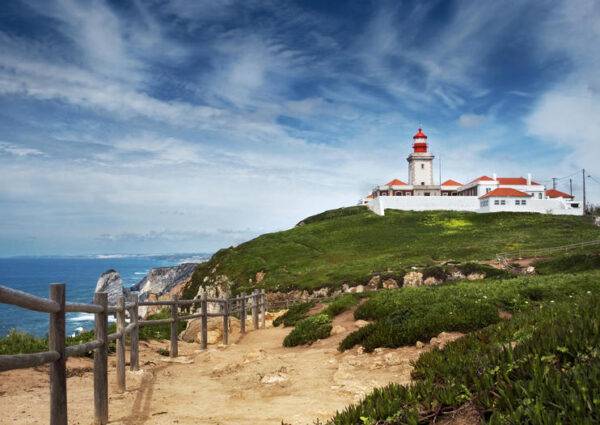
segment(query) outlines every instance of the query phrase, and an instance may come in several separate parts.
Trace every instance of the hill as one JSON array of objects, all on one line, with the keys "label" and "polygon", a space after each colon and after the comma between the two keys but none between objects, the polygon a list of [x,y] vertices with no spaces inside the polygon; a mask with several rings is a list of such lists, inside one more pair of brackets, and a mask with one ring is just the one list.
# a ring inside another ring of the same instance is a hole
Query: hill
[{"label": "hill", "polygon": [[486,214],[440,211],[415,212],[389,210],[384,217],[377,216],[364,207],[351,207],[328,211],[305,219],[292,229],[263,235],[238,246],[220,250],[206,263],[200,265],[195,272],[191,283],[185,291],[185,297],[194,297],[200,285],[210,284],[221,275],[233,283],[233,291],[248,290],[257,286],[270,290],[309,289],[327,286],[335,287],[345,283],[355,284],[364,282],[375,272],[401,273],[413,266],[425,266],[448,261],[466,261],[492,259],[497,253],[525,248],[544,248],[600,238],[600,229],[587,217],[576,217],[521,213],[502,213]]}]

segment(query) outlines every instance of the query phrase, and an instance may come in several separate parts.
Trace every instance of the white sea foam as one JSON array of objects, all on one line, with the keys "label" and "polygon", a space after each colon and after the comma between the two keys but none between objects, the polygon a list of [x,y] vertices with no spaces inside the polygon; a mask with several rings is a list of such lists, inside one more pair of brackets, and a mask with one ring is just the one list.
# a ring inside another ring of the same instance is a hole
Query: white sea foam
[{"label": "white sea foam", "polygon": [[[67,321],[72,322],[93,322],[94,320],[94,314],[90,313],[77,313],[70,317],[68,315]],[[113,322],[117,320],[111,315],[108,316],[108,322]]]}]

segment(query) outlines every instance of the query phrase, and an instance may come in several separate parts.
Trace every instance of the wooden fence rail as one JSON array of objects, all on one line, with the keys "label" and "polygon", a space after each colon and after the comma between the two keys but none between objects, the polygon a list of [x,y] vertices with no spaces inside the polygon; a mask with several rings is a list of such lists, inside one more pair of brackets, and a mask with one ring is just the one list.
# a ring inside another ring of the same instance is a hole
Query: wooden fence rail
[{"label": "wooden fence rail", "polygon": [[[0,285],[0,303],[9,304],[31,310],[49,314],[48,341],[48,351],[38,353],[11,355],[0,355],[0,372],[14,369],[34,367],[46,364],[50,364],[50,425],[67,425],[67,401],[66,358],[73,356],[78,356],[93,351],[94,363],[94,420],[96,424],[104,425],[108,423],[108,346],[111,341],[116,341],[117,371],[117,390],[123,393],[126,389],[126,336],[130,337],[130,369],[134,371],[139,369],[139,327],[169,323],[171,332],[170,347],[170,357],[178,356],[178,322],[201,318],[201,332],[200,345],[202,350],[207,348],[207,329],[209,317],[223,317],[223,343],[228,344],[230,321],[231,315],[240,314],[241,334],[245,333],[246,315],[250,307],[254,329],[264,328],[267,305],[265,293],[256,291],[251,295],[243,295],[227,299],[209,298],[205,295],[199,299],[189,300],[180,300],[175,296],[170,300],[146,302],[139,302],[135,294],[127,301],[121,296],[115,306],[109,306],[107,294],[102,292],[95,293],[93,303],[65,303],[66,289],[64,284],[57,283],[50,285],[49,299],[36,296]],[[66,325],[65,314],[74,312],[94,313],[94,341],[66,347]],[[170,319],[139,320],[139,306],[158,306],[169,307]],[[108,334],[108,315],[115,315],[117,320],[116,333]],[[181,315],[180,307],[188,308],[200,303],[200,312]],[[208,303],[217,303],[221,308],[220,313],[208,313]]]}]

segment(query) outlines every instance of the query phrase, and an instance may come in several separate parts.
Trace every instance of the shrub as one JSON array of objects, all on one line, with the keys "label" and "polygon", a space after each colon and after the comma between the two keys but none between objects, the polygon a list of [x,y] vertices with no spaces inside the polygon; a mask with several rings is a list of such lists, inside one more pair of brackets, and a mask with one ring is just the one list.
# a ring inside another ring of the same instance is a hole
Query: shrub
[{"label": "shrub", "polygon": [[457,267],[465,276],[475,273],[481,274],[485,274],[486,278],[509,278],[514,276],[511,273],[505,270],[495,268],[484,264],[473,262],[468,262]]},{"label": "shrub", "polygon": [[47,339],[43,338],[39,338],[27,333],[18,331],[12,328],[8,334],[0,339],[0,355],[33,353],[38,352],[47,351],[48,349]]},{"label": "shrub", "polygon": [[[139,340],[145,340],[155,339],[159,340],[170,339],[171,334],[170,323],[154,325],[149,325],[141,327],[139,333]],[[148,315],[147,320],[151,320],[166,319],[171,317],[169,309],[163,309],[156,313]],[[178,334],[186,329],[186,322],[181,320],[178,324]]]},{"label": "shrub", "polygon": [[447,271],[444,267],[438,266],[429,266],[422,270],[423,275],[423,279],[428,279],[426,278],[432,277],[439,281],[445,281],[447,278]]},{"label": "shrub", "polygon": [[319,339],[327,338],[330,334],[332,327],[332,322],[330,317],[325,314],[319,314],[302,320],[298,322],[293,330],[285,338],[282,346],[289,347],[306,344],[309,344]]},{"label": "shrub", "polygon": [[309,310],[315,306],[315,302],[313,301],[296,304],[291,306],[286,313],[280,316],[273,321],[273,326],[278,326],[283,323],[284,327],[293,326],[299,321],[306,318],[308,314]]},{"label": "shrub", "polygon": [[600,269],[600,253],[587,253],[585,254],[577,254],[565,255],[549,259],[539,260],[534,263],[537,273],[542,274],[563,273],[568,272],[572,273],[585,271],[588,270]]},{"label": "shrub", "polygon": [[358,304],[359,298],[356,294],[345,294],[336,298],[331,302],[328,305],[323,311],[322,313],[327,315],[332,318],[340,314],[354,306]]},{"label": "shrub", "polygon": [[432,287],[406,288],[378,293],[372,296],[355,311],[355,318],[376,321],[373,325],[351,333],[341,342],[339,349],[343,351],[357,344],[361,344],[368,351],[378,347],[397,347],[414,343],[419,340],[427,340],[443,331],[454,331],[467,332],[482,328],[498,321],[498,310],[513,312],[528,310],[539,304],[567,299],[572,296],[590,291],[597,291],[596,281],[600,275],[597,271],[585,274],[524,277],[500,281],[489,284],[466,281]]},{"label": "shrub", "polygon": [[469,403],[484,416],[486,423],[496,424],[505,423],[545,424],[564,423],[598,423],[600,419],[600,343],[600,311],[597,307],[600,296],[586,294],[539,309],[524,311],[514,316],[512,320],[493,325],[448,344],[443,350],[435,349],[422,355],[417,361],[412,376],[415,382],[408,387],[394,384],[375,390],[357,405],[350,406],[329,421],[329,425],[345,425],[365,423],[395,424],[436,422],[447,412],[452,412]]}]

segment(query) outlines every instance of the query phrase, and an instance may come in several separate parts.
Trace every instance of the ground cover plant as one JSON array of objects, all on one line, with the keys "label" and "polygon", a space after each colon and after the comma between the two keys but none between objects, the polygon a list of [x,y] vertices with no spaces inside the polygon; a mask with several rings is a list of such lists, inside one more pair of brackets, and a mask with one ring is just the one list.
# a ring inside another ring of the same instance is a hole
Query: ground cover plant
[{"label": "ground cover plant", "polygon": [[444,331],[470,332],[500,321],[499,310],[513,313],[530,309],[536,305],[561,300],[597,289],[600,278],[600,271],[591,271],[576,275],[562,274],[547,276],[523,277],[486,283],[485,281],[467,281],[430,287],[404,288],[397,290],[380,292],[373,295],[355,311],[355,318],[374,322],[348,335],[340,344],[340,350],[345,350],[357,345],[362,345],[366,351],[371,351],[378,347],[399,347],[413,344],[419,341],[426,341]]},{"label": "ground cover plant", "polygon": [[311,316],[298,322],[292,331],[284,339],[283,346],[290,347],[311,343],[319,339],[327,338],[330,334],[332,327],[332,318],[326,314],[316,314],[318,315]]},{"label": "ground cover plant", "polygon": [[597,286],[594,292],[580,294],[553,303],[539,304],[532,308],[518,312],[511,320],[491,325],[451,343],[442,350],[435,349],[422,355],[416,363],[413,373],[414,383],[408,387],[395,384],[375,390],[358,404],[347,408],[329,421],[330,425],[376,424],[381,425],[434,423],[446,414],[471,405],[485,422],[492,424],[592,424],[600,422],[600,300]]},{"label": "ground cover plant", "polygon": [[273,322],[273,326],[278,326],[282,324],[285,327],[293,326],[301,320],[306,318],[308,314],[309,310],[315,306],[315,301],[310,301],[308,302],[303,302],[296,304],[292,305],[284,314],[276,318]]},{"label": "ground cover plant", "polygon": [[[227,276],[235,293],[248,292],[259,286],[269,291],[329,287],[339,287],[345,283],[352,285],[364,283],[369,276],[385,271],[399,274],[413,266],[431,266],[449,261],[466,262],[494,258],[497,253],[517,250],[523,248],[543,248],[563,245],[565,240],[586,241],[600,238],[600,228],[593,226],[590,217],[558,216],[542,214],[512,213],[477,214],[465,212],[431,211],[417,212],[388,210],[384,217],[377,216],[364,207],[353,207],[330,211],[303,220],[302,224],[289,230],[263,235],[240,245],[219,251],[209,261],[198,266],[191,283],[186,287],[184,298],[191,298],[196,295],[200,286],[208,284],[221,276]],[[256,281],[259,271],[261,276],[260,284]]]},{"label": "ground cover plant", "polygon": [[573,273],[579,272],[587,270],[600,269],[600,252],[586,252],[588,253],[565,254],[552,258],[539,260],[534,263],[535,268],[537,273],[541,274],[564,273],[568,272]]},{"label": "ground cover plant", "polygon": [[327,304],[327,306],[322,313],[326,314],[332,318],[348,310],[358,304],[360,299],[358,294],[344,294],[334,299],[334,300]]},{"label": "ground cover plant", "polygon": [[[28,333],[16,330],[12,330],[5,336],[0,338],[0,355],[33,353],[38,352],[47,351],[48,347],[47,337],[37,337]],[[161,340],[170,338],[170,324],[145,326],[140,328],[139,339],[144,340],[156,339]],[[95,340],[94,331],[85,331],[76,335],[67,337],[65,342],[67,346],[77,345]],[[159,312],[148,315],[147,320],[171,318],[169,310],[162,310]],[[112,333],[116,332],[116,323],[109,323],[107,333]],[[184,331],[187,322],[179,322],[178,327],[178,332]],[[115,342],[109,343],[109,351],[114,352]]]}]

